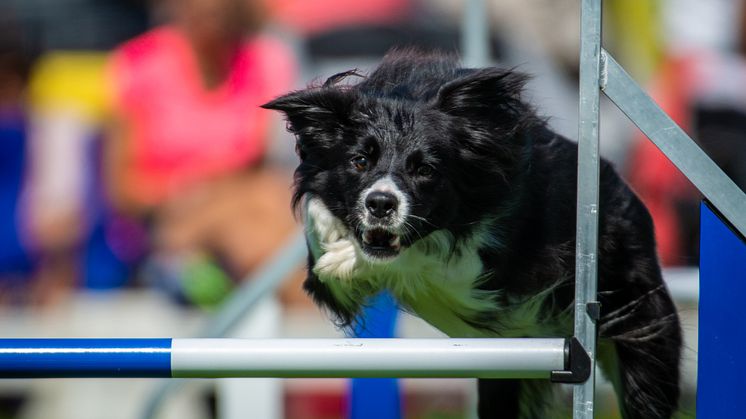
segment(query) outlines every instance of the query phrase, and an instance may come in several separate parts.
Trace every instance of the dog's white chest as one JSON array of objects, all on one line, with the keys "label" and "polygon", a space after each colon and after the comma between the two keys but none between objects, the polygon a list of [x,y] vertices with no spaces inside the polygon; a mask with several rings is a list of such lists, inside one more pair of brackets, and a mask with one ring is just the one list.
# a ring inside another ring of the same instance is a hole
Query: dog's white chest
[{"label": "dog's white chest", "polygon": [[[435,231],[403,252],[393,261],[386,263],[375,263],[364,258],[355,240],[350,235],[341,221],[333,216],[320,201],[312,199],[308,202],[306,216],[306,233],[315,261],[314,272],[330,289],[339,302],[351,307],[363,304],[368,297],[382,290],[389,290],[401,304],[449,336],[458,337],[474,337],[495,336],[497,332],[475,326],[474,320],[478,318],[483,322],[485,313],[496,313],[501,310],[496,305],[496,291],[479,290],[478,285],[484,269],[479,253],[480,237],[460,243],[454,251],[452,239],[446,231]],[[525,334],[526,329],[535,327],[537,305],[533,304],[495,316],[495,328],[504,336],[503,329],[510,334]]]},{"label": "dog's white chest", "polygon": [[[406,251],[393,263],[383,266],[368,266],[361,273],[361,281],[374,281],[376,288],[389,290],[403,305],[448,335],[455,336],[471,335],[470,326],[464,321],[482,312],[494,310],[494,301],[488,292],[477,290],[476,286],[484,267],[475,249],[461,249],[449,257],[440,254],[437,249],[432,253],[433,249],[420,245],[416,245]],[[440,240],[437,236],[432,240]]]}]

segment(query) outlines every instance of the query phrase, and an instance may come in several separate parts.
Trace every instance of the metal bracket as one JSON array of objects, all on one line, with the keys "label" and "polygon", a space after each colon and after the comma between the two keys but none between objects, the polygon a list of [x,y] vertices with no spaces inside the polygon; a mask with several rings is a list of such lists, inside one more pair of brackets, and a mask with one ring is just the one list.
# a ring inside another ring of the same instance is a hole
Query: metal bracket
[{"label": "metal bracket", "polygon": [[602,49],[600,53],[599,62],[599,87],[601,91],[604,91],[608,82],[608,60],[607,53]]},{"label": "metal bracket", "polygon": [[598,321],[600,317],[601,306],[600,302],[596,301],[591,301],[593,302],[588,302],[586,305],[586,311],[589,317],[594,321]]},{"label": "metal bracket", "polygon": [[550,377],[551,382],[556,383],[568,383],[573,384],[584,383],[590,377],[591,371],[591,360],[588,353],[576,337],[565,340],[565,370],[559,371],[552,371]]}]

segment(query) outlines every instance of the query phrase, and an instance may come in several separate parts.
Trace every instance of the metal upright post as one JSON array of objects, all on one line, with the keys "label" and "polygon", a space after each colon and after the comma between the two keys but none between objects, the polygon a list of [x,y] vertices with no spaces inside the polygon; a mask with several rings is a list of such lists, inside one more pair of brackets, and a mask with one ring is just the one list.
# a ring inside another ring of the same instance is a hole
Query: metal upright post
[{"label": "metal upright post", "polygon": [[583,383],[575,384],[573,394],[573,419],[593,419],[594,404],[595,366],[597,303],[597,258],[599,182],[599,105],[601,70],[601,0],[582,0],[581,7],[580,85],[578,160],[577,220],[575,312],[575,335],[590,356],[591,364],[590,377]]},{"label": "metal upright post", "polygon": [[468,67],[483,67],[489,64],[489,40],[488,17],[486,4],[486,0],[467,0],[465,7],[462,21],[461,42],[461,48],[464,64]]}]

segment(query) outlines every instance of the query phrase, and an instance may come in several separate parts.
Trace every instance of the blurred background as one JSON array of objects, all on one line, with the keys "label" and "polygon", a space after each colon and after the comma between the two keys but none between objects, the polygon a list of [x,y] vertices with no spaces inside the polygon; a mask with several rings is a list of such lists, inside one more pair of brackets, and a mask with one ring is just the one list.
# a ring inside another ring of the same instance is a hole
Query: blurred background
[{"label": "blurred background", "polygon": [[[295,154],[282,120],[257,106],[282,93],[348,68],[369,69],[393,45],[413,45],[465,53],[468,65],[502,64],[534,75],[527,93],[554,129],[572,139],[577,136],[579,0],[487,0],[485,13],[465,14],[470,0],[0,0],[0,334],[4,337],[186,337],[198,335],[317,337],[342,336],[300,291],[303,257],[293,257],[290,244],[298,229],[289,205]],[[746,183],[746,10],[741,0],[605,0],[604,45],[743,190]],[[0,418],[193,418],[234,417],[341,418],[350,415],[351,400],[348,380],[221,380],[184,382],[170,388],[155,380],[17,380],[0,382]],[[602,101],[601,153],[613,162],[653,212],[660,255],[671,289],[678,299],[687,336],[682,417],[692,416],[696,379],[698,192],[609,102]],[[406,418],[465,418],[473,416],[474,380],[432,380],[400,380],[401,408]],[[254,304],[236,302],[258,274],[276,256],[298,267],[285,269],[267,297]],[[404,337],[440,336],[417,319],[401,314],[395,332]],[[228,301],[248,313],[224,328],[214,326]],[[618,417],[607,385],[599,395],[604,417]],[[479,40],[478,26],[486,24],[486,36]]]}]

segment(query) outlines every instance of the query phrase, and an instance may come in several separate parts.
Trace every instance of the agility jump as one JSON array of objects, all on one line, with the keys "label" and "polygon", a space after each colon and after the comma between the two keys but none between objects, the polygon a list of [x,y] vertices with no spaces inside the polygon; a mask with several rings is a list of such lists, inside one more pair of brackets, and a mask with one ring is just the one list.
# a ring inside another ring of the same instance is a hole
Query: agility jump
[{"label": "agility jump", "polygon": [[742,237],[746,234],[746,196],[654,103],[600,46],[600,0],[582,0],[581,94],[578,205],[578,231],[575,332],[578,339],[385,339],[289,339],[255,340],[211,339],[0,339],[0,378],[131,377],[466,377],[493,378],[551,378],[555,381],[577,383],[573,409],[575,418],[593,418],[594,381],[593,376],[597,312],[596,299],[596,247],[598,219],[598,90],[604,91],[684,173]]}]

